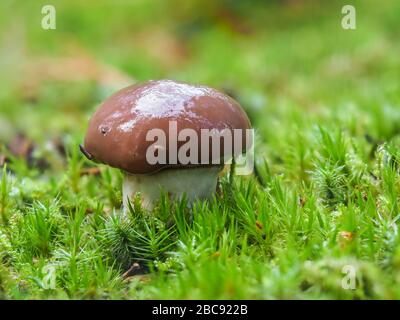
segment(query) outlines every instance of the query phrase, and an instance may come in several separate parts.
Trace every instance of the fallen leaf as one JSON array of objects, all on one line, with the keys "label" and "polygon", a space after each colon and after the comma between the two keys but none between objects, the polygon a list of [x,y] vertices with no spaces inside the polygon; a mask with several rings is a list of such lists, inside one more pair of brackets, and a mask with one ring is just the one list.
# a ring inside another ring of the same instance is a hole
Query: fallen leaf
[{"label": "fallen leaf", "polygon": [[340,231],[339,233],[339,237],[343,239],[350,240],[354,239],[353,238],[353,233],[348,231]]},{"label": "fallen leaf", "polygon": [[305,207],[304,206],[306,203],[306,198],[302,196],[300,196],[299,200],[299,204],[301,207]]},{"label": "fallen leaf", "polygon": [[353,241],[354,235],[352,232],[346,231],[340,231],[338,234],[338,240],[339,246],[343,249],[349,244]]},{"label": "fallen leaf", "polygon": [[259,221],[257,219],[256,223],[256,227],[260,230],[264,229],[263,228],[263,224]]},{"label": "fallen leaf", "polygon": [[22,133],[19,133],[14,137],[10,143],[9,142],[8,148],[12,155],[18,158],[23,158],[27,160],[29,160],[31,157],[34,147],[33,143]]},{"label": "fallen leaf", "polygon": [[213,253],[212,256],[213,258],[217,258],[220,257],[221,253],[218,251],[217,251]]},{"label": "fallen leaf", "polygon": [[83,168],[80,173],[81,176],[88,175],[99,175],[101,173],[101,169],[98,167],[91,167],[89,168]]}]

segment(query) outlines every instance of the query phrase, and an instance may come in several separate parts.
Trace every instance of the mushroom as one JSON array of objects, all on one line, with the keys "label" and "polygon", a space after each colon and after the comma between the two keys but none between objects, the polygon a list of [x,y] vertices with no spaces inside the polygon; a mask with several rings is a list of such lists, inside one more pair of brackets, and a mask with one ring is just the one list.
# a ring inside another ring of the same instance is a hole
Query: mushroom
[{"label": "mushroom", "polygon": [[[90,119],[86,135],[81,150],[88,159],[121,169],[124,173],[123,190],[123,208],[127,211],[129,201],[139,192],[144,209],[151,210],[160,198],[162,189],[172,199],[181,199],[185,193],[189,206],[198,199],[208,199],[216,192],[217,180],[227,161],[249,149],[250,146],[246,135],[235,135],[240,131],[250,130],[251,126],[247,115],[234,99],[214,89],[204,86],[187,84],[170,80],[158,80],[136,84],[120,90],[107,99],[103,103]],[[233,140],[228,144],[221,132]]]}]

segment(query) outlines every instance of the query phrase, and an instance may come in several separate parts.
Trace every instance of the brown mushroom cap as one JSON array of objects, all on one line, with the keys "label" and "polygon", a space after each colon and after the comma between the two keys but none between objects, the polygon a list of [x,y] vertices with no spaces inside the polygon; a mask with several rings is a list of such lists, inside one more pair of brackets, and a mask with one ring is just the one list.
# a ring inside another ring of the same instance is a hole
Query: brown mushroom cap
[{"label": "brown mushroom cap", "polygon": [[[200,129],[230,129],[250,129],[251,127],[249,119],[238,103],[230,97],[214,89],[204,86],[197,86],[169,80],[159,80],[132,85],[117,92],[107,99],[94,114],[90,120],[84,143],[85,154],[91,159],[123,170],[133,174],[146,174],[153,173],[166,168],[187,167],[192,165],[172,164],[149,164],[146,158],[146,149],[155,142],[146,140],[146,135],[149,130],[158,128],[164,130],[168,142],[168,135],[169,121],[176,121],[178,132],[183,129],[190,128],[200,135]],[[247,148],[244,136],[242,146],[244,152]],[[178,142],[178,148],[186,142]],[[223,150],[223,143],[220,148]]]}]

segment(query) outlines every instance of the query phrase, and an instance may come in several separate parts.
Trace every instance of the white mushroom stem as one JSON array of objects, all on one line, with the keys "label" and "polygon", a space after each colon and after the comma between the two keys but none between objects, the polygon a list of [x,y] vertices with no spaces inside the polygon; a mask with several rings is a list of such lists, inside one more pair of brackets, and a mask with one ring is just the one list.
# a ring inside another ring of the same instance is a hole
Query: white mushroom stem
[{"label": "white mushroom stem", "polygon": [[152,210],[159,200],[163,191],[168,195],[170,199],[179,200],[185,194],[189,206],[199,199],[210,199],[216,191],[218,175],[223,168],[216,166],[214,167],[206,167],[183,169],[171,169],[163,170],[157,173],[147,175],[143,174],[139,175],[125,174],[123,185],[123,200],[124,212],[128,211],[128,198],[132,203],[137,193],[140,193],[142,207],[148,210]]}]

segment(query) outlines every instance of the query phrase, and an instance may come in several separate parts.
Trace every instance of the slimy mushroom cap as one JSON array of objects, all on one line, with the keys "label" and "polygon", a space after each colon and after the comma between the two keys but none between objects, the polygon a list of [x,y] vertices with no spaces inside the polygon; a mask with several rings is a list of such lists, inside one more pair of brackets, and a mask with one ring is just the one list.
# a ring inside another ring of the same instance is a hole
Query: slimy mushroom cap
[{"label": "slimy mushroom cap", "polygon": [[[227,95],[212,88],[199,85],[194,85],[168,80],[159,80],[136,84],[120,90],[104,101],[90,120],[82,149],[90,159],[122,170],[131,174],[151,174],[167,168],[176,169],[184,167],[205,166],[204,164],[193,165],[189,164],[173,163],[168,158],[166,163],[150,164],[146,158],[146,151],[154,141],[147,141],[146,136],[150,129],[162,129],[169,140],[169,126],[172,120],[177,123],[177,131],[188,128],[194,130],[200,137],[202,129],[215,130],[251,129],[250,122],[246,114],[237,102]],[[243,135],[242,140],[243,152],[247,149],[245,137]],[[177,141],[178,148],[186,142]],[[208,165],[212,166],[210,153]],[[168,144],[165,153],[169,155]],[[199,147],[199,159],[202,151]],[[222,153],[225,148],[221,145]]]}]

